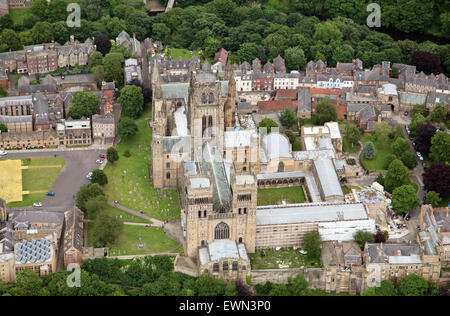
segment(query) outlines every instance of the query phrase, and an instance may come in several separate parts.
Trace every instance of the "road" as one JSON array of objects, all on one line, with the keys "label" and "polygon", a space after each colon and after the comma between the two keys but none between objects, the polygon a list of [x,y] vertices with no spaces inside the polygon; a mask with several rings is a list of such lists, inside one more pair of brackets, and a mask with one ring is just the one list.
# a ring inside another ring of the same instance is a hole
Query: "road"
[{"label": "road", "polygon": [[75,205],[75,197],[80,187],[89,183],[85,176],[91,171],[98,168],[99,166],[96,162],[100,153],[105,153],[104,151],[96,150],[84,150],[80,151],[43,152],[33,152],[9,153],[4,159],[26,158],[49,157],[57,156],[65,158],[66,162],[50,190],[56,193],[54,197],[46,197],[42,202],[43,206],[42,209],[52,211],[65,211],[69,208]]}]

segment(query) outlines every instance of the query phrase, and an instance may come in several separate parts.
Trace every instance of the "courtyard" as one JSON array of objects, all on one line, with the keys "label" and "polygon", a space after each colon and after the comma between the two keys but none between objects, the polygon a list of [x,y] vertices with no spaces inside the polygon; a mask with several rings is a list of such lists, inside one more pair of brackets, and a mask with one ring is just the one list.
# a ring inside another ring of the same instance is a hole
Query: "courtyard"
[{"label": "courtyard", "polygon": [[249,258],[251,262],[252,269],[258,270],[259,269],[272,269],[295,268],[309,267],[319,268],[321,267],[321,263],[315,260],[308,259],[306,255],[302,254],[300,248],[296,249],[290,248],[281,248],[279,249],[267,249],[257,250],[254,254],[249,254]]},{"label": "courtyard", "polygon": [[259,206],[270,205],[274,205],[282,201],[286,201],[286,203],[291,204],[307,202],[303,187],[301,186],[291,186],[293,187],[270,188],[266,188],[258,189],[257,204]]}]

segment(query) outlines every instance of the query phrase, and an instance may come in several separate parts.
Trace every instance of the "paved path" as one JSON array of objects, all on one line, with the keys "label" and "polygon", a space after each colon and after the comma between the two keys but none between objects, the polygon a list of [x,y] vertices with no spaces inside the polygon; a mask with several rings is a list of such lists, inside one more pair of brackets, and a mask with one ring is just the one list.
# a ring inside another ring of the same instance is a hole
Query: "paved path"
[{"label": "paved path", "polygon": [[[110,201],[107,202],[107,203],[112,206],[120,209],[131,214],[144,219],[148,220],[152,222],[151,226],[162,227],[163,227],[164,223],[164,222],[157,219],[153,218],[141,213],[134,210],[128,208],[119,204],[115,204],[114,202]],[[149,224],[144,224],[147,225]]]},{"label": "paved path", "polygon": [[180,255],[178,253],[166,252],[162,252],[158,253],[150,253],[133,255],[115,256],[110,256],[106,258],[111,259],[122,259],[120,260],[132,259],[141,257],[152,256],[168,255],[169,256],[176,256]]}]

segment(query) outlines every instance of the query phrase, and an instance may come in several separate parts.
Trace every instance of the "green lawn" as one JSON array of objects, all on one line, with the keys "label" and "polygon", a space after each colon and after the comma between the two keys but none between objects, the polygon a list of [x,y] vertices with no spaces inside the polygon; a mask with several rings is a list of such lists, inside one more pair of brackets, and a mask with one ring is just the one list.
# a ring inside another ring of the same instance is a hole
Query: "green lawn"
[{"label": "green lawn", "polygon": [[[110,246],[110,256],[156,253],[161,252],[176,251],[175,249],[179,244],[165,235],[162,228],[154,227],[137,226],[129,225],[124,225],[122,233],[114,244]],[[90,246],[93,246],[94,240],[91,232],[93,231],[93,225],[92,221],[89,225],[89,237],[88,242]],[[136,249],[139,242],[139,236],[142,236],[142,241],[146,248],[141,250]]]},{"label": "green lawn", "polygon": [[11,9],[9,10],[9,14],[14,23],[15,24],[20,23],[32,16],[32,13],[30,8],[20,8],[16,9]]},{"label": "green lawn", "polygon": [[377,142],[373,136],[363,136],[361,140],[365,145],[369,141],[373,142],[376,148],[376,155],[374,159],[372,160],[365,159],[361,154],[361,162],[364,168],[368,170],[385,170],[384,165],[386,157],[390,154],[393,154],[391,147],[392,141],[390,140],[380,148],[380,144]]},{"label": "green lawn", "polygon": [[351,145],[346,136],[344,136],[343,139],[343,150],[344,152],[353,153],[358,153],[359,149],[360,149],[360,145],[359,143],[353,146]]},{"label": "green lawn", "polygon": [[152,222],[134,215],[128,213],[124,211],[109,205],[108,205],[106,209],[106,211],[117,218],[123,222],[142,223],[144,223],[151,224]]},{"label": "green lawn", "polygon": [[[147,215],[165,221],[169,221],[180,217],[180,204],[177,190],[157,190],[153,188],[150,180],[149,167],[151,163],[151,130],[147,121],[151,116],[151,112],[147,110],[136,122],[138,129],[138,133],[132,138],[126,141],[121,142],[117,147],[120,158],[115,164],[108,163],[104,171],[108,178],[109,182],[104,188],[108,201],[118,200],[120,204],[136,211],[142,211]],[[122,154],[127,150],[131,153],[131,157],[126,157]]]},{"label": "green lawn", "polygon": [[306,201],[305,193],[302,186],[296,186],[292,187],[272,188],[258,189],[257,206],[268,205],[273,205],[282,200],[286,200],[289,204],[296,203],[302,203]]},{"label": "green lawn", "polygon": [[9,207],[17,207],[30,206],[36,202],[41,202],[45,197],[46,192],[51,188],[65,163],[65,159],[60,157],[45,157],[41,158],[34,158],[29,162],[25,160],[22,160],[22,166],[28,166],[28,169],[22,169],[22,191],[42,191],[34,193],[32,192],[23,195],[23,201],[7,203]]},{"label": "green lawn", "polygon": [[188,59],[194,56],[198,55],[198,54],[187,49],[172,48],[168,48],[168,56],[169,54],[174,61],[180,57],[181,57],[184,59]]},{"label": "green lawn", "polygon": [[285,248],[281,248],[280,250],[270,249],[263,249],[266,255],[264,258],[262,255],[263,250],[259,250],[254,253],[249,255],[250,260],[252,269],[269,269],[290,268],[311,267],[317,268],[321,267],[321,263],[314,260],[309,259],[304,255],[300,253],[301,249]]}]

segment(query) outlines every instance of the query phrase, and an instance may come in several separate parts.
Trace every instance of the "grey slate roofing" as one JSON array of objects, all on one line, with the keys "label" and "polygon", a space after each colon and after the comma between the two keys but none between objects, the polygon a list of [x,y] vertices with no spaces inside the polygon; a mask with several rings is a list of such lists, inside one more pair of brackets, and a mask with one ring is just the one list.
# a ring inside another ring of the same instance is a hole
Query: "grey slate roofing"
[{"label": "grey slate roofing", "polygon": [[83,220],[84,216],[83,212],[76,207],[64,213],[65,219],[64,245],[64,251],[66,251],[72,247],[73,247],[81,251],[83,247]]},{"label": "grey slate roofing", "polygon": [[15,249],[16,263],[20,264],[35,263],[44,263],[51,260],[52,256],[52,246],[49,240],[45,238],[38,239],[40,240],[33,239],[30,241],[24,240],[20,242],[15,245]]},{"label": "grey slate roofing", "polygon": [[447,94],[434,92],[430,92],[427,97],[426,103],[429,104],[437,105],[438,104],[444,106],[449,106],[450,104],[450,96]]},{"label": "grey slate roofing", "polygon": [[170,84],[162,84],[161,87],[162,92],[164,100],[165,99],[183,99],[185,100],[185,104],[188,104],[189,96],[189,90],[190,84],[188,83],[174,83]]},{"label": "grey slate roofing", "polygon": [[366,256],[368,257],[369,263],[378,263],[385,264],[383,263],[398,264],[418,264],[422,263],[420,256],[420,248],[418,245],[398,244],[394,244],[383,243],[379,244],[367,244],[367,252]]},{"label": "grey slate roofing", "polygon": [[230,211],[231,205],[230,206],[231,197],[230,186],[228,182],[227,174],[221,152],[216,147],[211,145],[209,142],[205,142],[202,147],[202,156],[196,155],[203,158],[199,162],[201,173],[205,175],[209,173],[211,174],[211,180],[213,184],[213,210],[221,213]]},{"label": "grey slate roofing", "polygon": [[322,188],[323,193],[325,198],[335,196],[344,196],[334,165],[331,159],[320,159],[313,161],[314,167],[317,173],[318,178]]},{"label": "grey slate roofing", "polygon": [[347,104],[347,111],[348,113],[352,113],[359,114],[360,118],[360,122],[364,122],[376,116],[375,112],[374,107],[368,104],[356,104],[351,103]]},{"label": "grey slate roofing", "polygon": [[64,214],[57,212],[34,210],[32,212],[28,211],[17,210],[10,213],[9,220],[12,222],[27,222],[48,223],[63,224]]},{"label": "grey slate roofing", "polygon": [[186,171],[187,171],[189,176],[196,175],[197,175],[197,166],[195,162],[193,161],[185,161],[183,164],[185,172]]},{"label": "grey slate roofing", "polygon": [[46,97],[43,93],[39,92],[34,94],[33,95],[33,107],[36,114],[48,114],[48,108],[49,110],[48,101]]},{"label": "grey slate roofing", "polygon": [[350,203],[342,204],[320,203],[303,203],[299,204],[295,204],[279,206],[261,206],[257,207],[256,216],[256,226],[269,225],[300,223],[329,222],[355,220],[365,220],[369,218],[363,203]]},{"label": "grey slate roofing", "polygon": [[184,152],[188,152],[190,149],[190,136],[165,136],[167,137],[163,137],[163,152],[166,153],[171,153],[173,149],[177,153],[181,151]]},{"label": "grey slate roofing", "polygon": [[249,261],[245,247],[244,243],[237,245],[236,242],[229,239],[219,239],[209,243],[207,247],[199,248],[199,254],[200,264],[204,265],[212,261],[218,261],[222,259],[241,259],[245,261]]},{"label": "grey slate roofing", "polygon": [[32,122],[32,115],[18,116],[12,116],[0,115],[0,123],[13,123],[28,122]]},{"label": "grey slate roofing", "polygon": [[399,102],[401,103],[414,105],[421,104],[425,104],[426,102],[426,98],[427,98],[426,94],[413,93],[400,91],[398,92],[399,96]]},{"label": "grey slate roofing", "polygon": [[115,120],[114,121],[114,116],[110,113],[106,113],[108,114],[102,115],[96,114],[92,116],[92,121],[93,123],[110,124],[114,124]]},{"label": "grey slate roofing", "polygon": [[308,112],[311,112],[311,98],[310,89],[308,88],[299,88],[298,91],[298,112],[304,110]]}]

